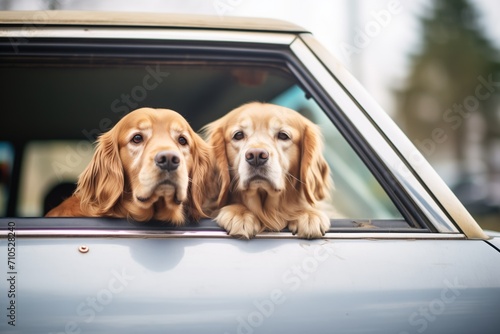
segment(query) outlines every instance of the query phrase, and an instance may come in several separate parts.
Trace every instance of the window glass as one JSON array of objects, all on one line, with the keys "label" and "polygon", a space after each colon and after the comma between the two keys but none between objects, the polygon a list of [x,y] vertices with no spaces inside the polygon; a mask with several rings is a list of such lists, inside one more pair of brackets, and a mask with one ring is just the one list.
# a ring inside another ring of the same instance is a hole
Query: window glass
[{"label": "window glass", "polygon": [[[401,219],[401,215],[378,182],[315,101],[307,97],[294,76],[284,64],[247,62],[203,62],[186,60],[168,61],[154,61],[132,64],[126,59],[118,59],[112,63],[108,58],[98,66],[99,58],[86,59],[82,57],[78,62],[61,65],[52,63],[26,66],[21,63],[0,65],[0,75],[5,78],[0,84],[0,89],[8,92],[3,102],[13,115],[12,126],[0,125],[0,140],[11,137],[26,143],[21,167],[17,213],[21,216],[43,216],[46,212],[51,198],[61,200],[70,194],[79,175],[91,159],[93,152],[93,143],[98,135],[108,130],[125,114],[139,107],[169,108],[180,112],[196,131],[239,105],[252,101],[265,101],[285,106],[298,111],[320,126],[326,142],[324,154],[330,165],[335,185],[327,211],[332,218],[367,219]],[[6,149],[0,147],[0,161],[12,166],[11,159],[2,157]],[[2,181],[1,203],[5,208],[6,183]],[[25,128],[22,133],[15,129]]]}]

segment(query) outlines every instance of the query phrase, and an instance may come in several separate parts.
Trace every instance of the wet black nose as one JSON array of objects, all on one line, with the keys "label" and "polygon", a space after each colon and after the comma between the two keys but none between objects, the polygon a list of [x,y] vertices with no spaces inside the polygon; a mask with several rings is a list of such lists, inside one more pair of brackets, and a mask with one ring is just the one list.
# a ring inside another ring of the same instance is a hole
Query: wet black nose
[{"label": "wet black nose", "polygon": [[175,152],[171,151],[162,151],[158,153],[157,153],[154,159],[155,163],[160,169],[168,171],[173,171],[177,169],[179,167],[180,161],[179,155]]},{"label": "wet black nose", "polygon": [[245,157],[246,161],[252,166],[257,167],[263,165],[267,162],[269,157],[269,153],[266,150],[262,149],[250,149],[246,152]]}]

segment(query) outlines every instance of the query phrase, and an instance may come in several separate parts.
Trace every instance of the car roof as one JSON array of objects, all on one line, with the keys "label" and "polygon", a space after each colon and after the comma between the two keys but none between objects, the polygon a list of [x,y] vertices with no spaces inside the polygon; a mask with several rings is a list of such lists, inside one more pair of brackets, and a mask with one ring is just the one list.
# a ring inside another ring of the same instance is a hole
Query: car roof
[{"label": "car roof", "polygon": [[53,26],[96,26],[119,27],[157,27],[180,28],[212,29],[219,30],[260,31],[275,32],[298,33],[309,32],[305,29],[292,23],[275,19],[242,17],[176,14],[159,13],[125,12],[70,11],[0,11],[0,25],[32,25],[36,27]]}]

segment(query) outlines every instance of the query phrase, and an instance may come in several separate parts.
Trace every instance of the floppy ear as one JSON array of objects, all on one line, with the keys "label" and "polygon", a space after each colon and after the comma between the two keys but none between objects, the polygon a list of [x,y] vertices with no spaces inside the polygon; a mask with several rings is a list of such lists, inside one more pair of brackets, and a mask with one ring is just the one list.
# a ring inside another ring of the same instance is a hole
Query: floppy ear
[{"label": "floppy ear", "polygon": [[190,172],[191,183],[189,189],[189,195],[191,207],[190,214],[196,221],[202,217],[207,217],[207,214],[204,212],[203,205],[206,201],[207,195],[211,190],[210,188],[213,169],[210,154],[211,154],[209,145],[197,134],[192,130],[191,135],[194,141],[192,150],[193,154],[193,165]]},{"label": "floppy ear", "polygon": [[211,157],[215,172],[215,177],[212,178],[214,183],[213,188],[216,192],[217,196],[217,206],[220,207],[226,204],[228,196],[230,184],[230,177],[226,151],[226,144],[224,138],[223,129],[220,125],[220,122],[214,122],[207,125],[203,130],[206,134],[208,142],[212,150]]},{"label": "floppy ear", "polygon": [[83,212],[87,212],[93,215],[105,215],[109,214],[123,193],[124,189],[124,180],[123,167],[119,155],[117,140],[113,134],[113,130],[111,130],[100,136],[98,140],[96,150],[90,163],[82,173],[79,178],[75,193],[81,198],[81,205]]},{"label": "floppy ear", "polygon": [[322,154],[323,146],[323,140],[319,129],[320,128],[313,124],[307,124],[304,131],[302,143],[301,165],[300,176],[303,191],[308,203],[313,204],[317,201],[321,200],[328,196],[328,192],[331,187],[330,171],[329,166]]}]

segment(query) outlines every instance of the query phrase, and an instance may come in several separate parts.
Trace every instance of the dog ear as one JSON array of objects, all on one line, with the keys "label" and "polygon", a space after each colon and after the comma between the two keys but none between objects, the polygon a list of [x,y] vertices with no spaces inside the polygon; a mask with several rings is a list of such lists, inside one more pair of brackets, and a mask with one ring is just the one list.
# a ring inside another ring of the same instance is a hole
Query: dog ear
[{"label": "dog ear", "polygon": [[217,197],[216,203],[219,208],[227,203],[230,184],[230,177],[226,151],[226,142],[225,144],[223,129],[217,121],[204,126],[203,130],[207,139],[212,152],[211,153],[212,164],[214,168],[215,175],[212,176],[212,188],[214,192],[214,198]]},{"label": "dog ear", "polygon": [[111,211],[124,192],[124,179],[123,166],[119,154],[117,140],[112,129],[106,133],[100,136],[97,143],[96,150],[90,163],[82,173],[79,178],[75,193],[81,198],[81,207],[83,211],[94,216],[105,215]]},{"label": "dog ear", "polygon": [[193,139],[192,155],[193,153],[193,165],[190,172],[191,183],[189,188],[190,216],[197,220],[203,217],[209,216],[205,212],[204,205],[206,202],[209,195],[213,188],[212,181],[213,175],[211,175],[214,169],[212,163],[210,147],[199,135],[192,131],[191,136]]},{"label": "dog ear", "polygon": [[301,186],[307,201],[311,204],[323,199],[328,196],[328,192],[331,187],[330,169],[328,164],[324,158],[322,153],[323,147],[323,141],[319,127],[311,123],[306,125],[303,136],[301,152],[301,163],[300,174]]}]

